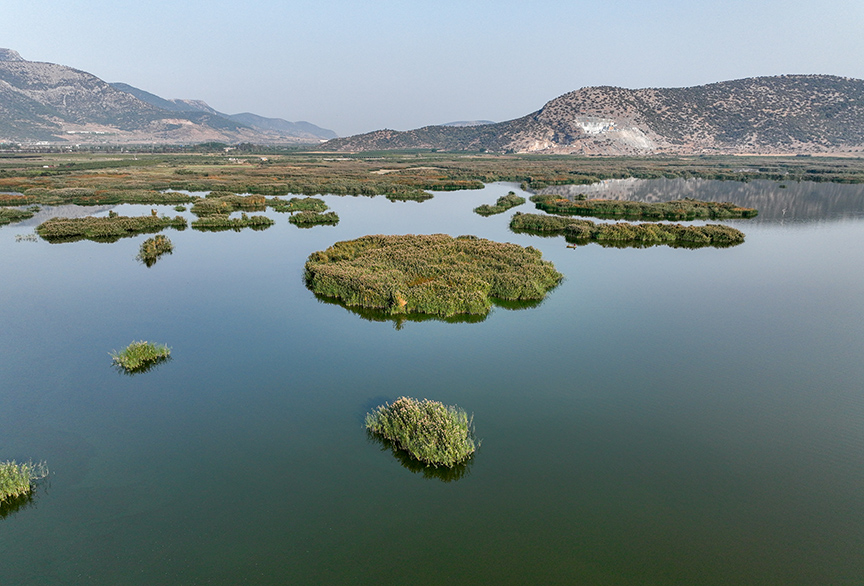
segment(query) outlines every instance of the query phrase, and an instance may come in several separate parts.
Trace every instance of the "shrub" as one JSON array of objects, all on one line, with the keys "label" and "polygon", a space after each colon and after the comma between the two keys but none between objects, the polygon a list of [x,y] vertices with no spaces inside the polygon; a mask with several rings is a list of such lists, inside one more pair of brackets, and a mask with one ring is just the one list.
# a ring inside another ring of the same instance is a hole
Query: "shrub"
[{"label": "shrub", "polygon": [[452,467],[465,461],[475,452],[476,448],[474,437],[473,418],[469,418],[465,411],[454,406],[448,406],[436,401],[400,397],[392,403],[381,406],[366,415],[365,423],[367,430],[392,442],[399,448],[406,451],[414,458],[428,465]]},{"label": "shrub", "polygon": [[143,341],[133,342],[120,352],[115,351],[110,353],[114,364],[127,373],[134,373],[146,371],[153,366],[170,358],[170,349],[165,345],[160,345]]},{"label": "shrub", "polygon": [[18,464],[14,461],[8,461],[4,462],[0,462],[0,504],[4,503],[31,492],[36,481],[46,476],[48,472],[43,463],[35,464],[31,462]]},{"label": "shrub", "polygon": [[491,298],[514,300],[542,299],[562,278],[551,263],[543,260],[540,252],[532,247],[524,248],[515,244],[495,242],[471,236],[455,238],[443,234],[421,235],[365,236],[355,240],[338,242],[326,250],[313,253],[305,264],[305,277],[308,285],[316,294],[339,299],[347,305],[381,310],[391,314],[419,313],[445,317],[461,314],[485,315],[491,307]]}]

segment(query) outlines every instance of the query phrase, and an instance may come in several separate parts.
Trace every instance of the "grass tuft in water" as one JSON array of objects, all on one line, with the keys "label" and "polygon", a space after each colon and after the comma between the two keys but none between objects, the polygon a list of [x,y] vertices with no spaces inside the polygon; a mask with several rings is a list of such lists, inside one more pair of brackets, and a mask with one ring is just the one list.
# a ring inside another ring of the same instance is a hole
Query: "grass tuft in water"
[{"label": "grass tuft in water", "polygon": [[426,465],[452,467],[464,462],[476,451],[477,445],[474,438],[473,419],[462,409],[426,399],[420,400],[407,397],[401,397],[392,403],[381,406],[366,415],[365,423],[367,430],[392,442],[400,449],[404,450],[414,458]]},{"label": "grass tuft in water", "polygon": [[502,213],[513,207],[521,205],[525,203],[525,198],[518,196],[512,190],[506,195],[498,198],[495,205],[484,204],[474,209],[474,212],[483,216],[488,216]]},{"label": "grass tuft in water", "polygon": [[114,364],[127,373],[136,373],[145,371],[155,365],[168,359],[170,355],[170,349],[165,345],[154,344],[150,342],[142,341],[130,343],[125,349],[120,352],[115,351],[110,353]]},{"label": "grass tuft in water", "polygon": [[165,236],[160,234],[145,240],[141,245],[137,259],[148,267],[153,266],[162,254],[171,254],[173,251],[173,243]]},{"label": "grass tuft in water", "polygon": [[10,501],[27,494],[31,492],[36,481],[47,476],[48,472],[43,462],[35,464],[31,462],[17,464],[14,460],[5,462],[0,462],[0,504]]},{"label": "grass tuft in water", "polygon": [[301,211],[289,217],[289,222],[300,227],[310,227],[316,225],[335,225],[339,223],[339,218],[336,212],[331,211],[323,213],[312,211]]}]

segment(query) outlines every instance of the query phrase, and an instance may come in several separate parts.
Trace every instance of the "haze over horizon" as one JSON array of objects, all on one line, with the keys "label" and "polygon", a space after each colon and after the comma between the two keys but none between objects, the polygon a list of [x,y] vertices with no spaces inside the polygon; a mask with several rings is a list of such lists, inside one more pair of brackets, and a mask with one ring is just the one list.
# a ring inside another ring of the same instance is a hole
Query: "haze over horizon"
[{"label": "haze over horizon", "polygon": [[18,51],[25,60],[54,62],[86,71],[110,82],[124,82],[166,98],[203,99],[220,112],[248,112],[295,121],[305,120],[345,136],[385,128],[403,130],[460,120],[509,120],[539,109],[550,99],[584,86],[681,87],[763,75],[815,73],[864,78],[864,38],[859,31],[864,19],[864,3],[842,0],[784,3],[774,0],[696,4],[676,1],[605,3],[593,0],[565,4],[543,0],[533,3],[444,0],[432,6],[386,1],[353,3],[342,0],[286,4],[269,0],[253,0],[243,5],[225,0],[123,4],[101,0],[16,3],[0,0],[5,27],[0,46]]}]

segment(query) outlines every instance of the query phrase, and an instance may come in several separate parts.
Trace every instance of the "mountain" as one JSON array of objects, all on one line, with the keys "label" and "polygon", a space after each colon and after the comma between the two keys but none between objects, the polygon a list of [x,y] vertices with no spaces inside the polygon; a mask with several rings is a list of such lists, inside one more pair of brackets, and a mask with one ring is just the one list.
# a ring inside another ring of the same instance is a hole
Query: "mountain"
[{"label": "mountain", "polygon": [[317,143],[335,134],[307,123],[300,123],[295,132],[287,121],[284,128],[253,126],[216,111],[203,102],[191,100],[167,100],[125,84],[108,84],[92,74],[58,64],[26,61],[12,49],[0,49],[0,142],[97,143],[128,144],[156,143],[169,144],[216,141],[229,143],[248,142],[268,144],[279,143]]},{"label": "mountain", "polygon": [[615,87],[586,87],[551,100],[539,111],[511,121],[477,126],[432,126],[404,132],[384,130],[329,141],[320,147],[325,150],[352,151],[408,149],[602,155],[773,153],[864,153],[864,81],[827,75],[785,75],[744,79],[686,88],[654,88],[633,90]]}]

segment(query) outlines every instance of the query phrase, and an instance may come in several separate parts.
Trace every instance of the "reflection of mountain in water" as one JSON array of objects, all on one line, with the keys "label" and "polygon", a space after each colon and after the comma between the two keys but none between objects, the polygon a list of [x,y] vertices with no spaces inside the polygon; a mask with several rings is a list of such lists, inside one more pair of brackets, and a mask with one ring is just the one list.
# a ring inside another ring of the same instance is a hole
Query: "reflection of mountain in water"
[{"label": "reflection of mountain in water", "polygon": [[766,222],[835,220],[852,217],[864,217],[864,184],[850,184],[801,182],[789,182],[781,183],[763,180],[744,182],[697,179],[654,179],[650,180],[630,178],[606,180],[592,185],[572,185],[548,187],[537,192],[544,194],[558,194],[570,197],[583,194],[589,198],[654,202],[668,201],[687,197],[708,201],[731,202],[741,206],[757,208],[759,216],[747,222]]}]

